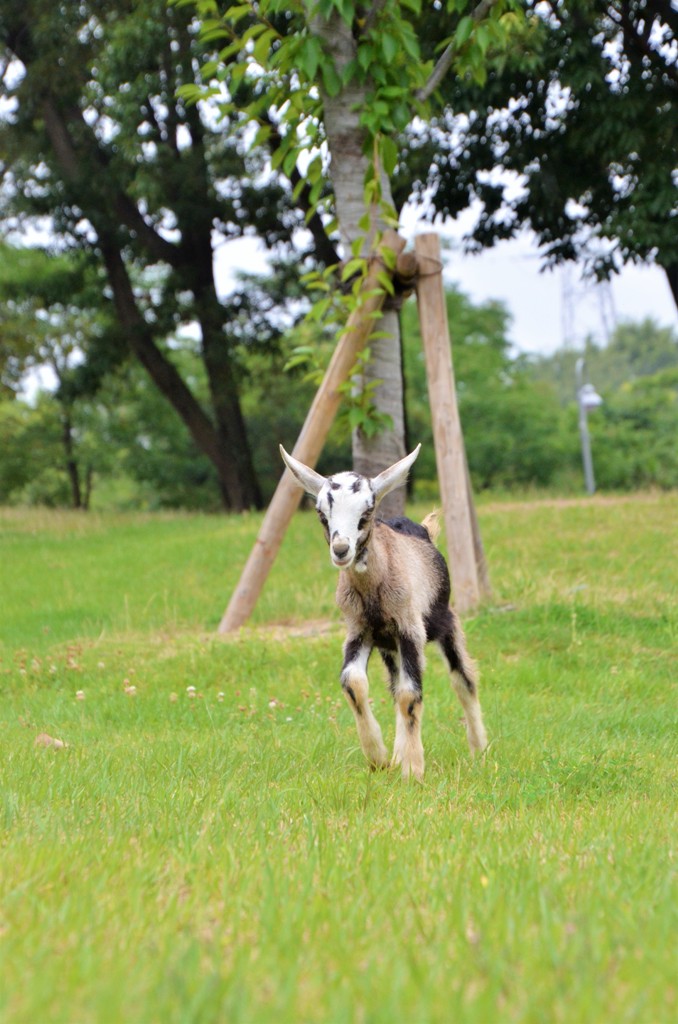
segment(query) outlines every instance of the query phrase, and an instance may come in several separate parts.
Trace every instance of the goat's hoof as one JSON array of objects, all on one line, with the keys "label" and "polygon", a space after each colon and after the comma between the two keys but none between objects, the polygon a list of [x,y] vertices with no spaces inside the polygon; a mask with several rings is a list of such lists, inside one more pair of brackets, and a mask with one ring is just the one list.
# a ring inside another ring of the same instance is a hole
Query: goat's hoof
[{"label": "goat's hoof", "polygon": [[389,765],[388,754],[385,748],[381,749],[377,748],[364,753],[369,766],[372,771],[378,771],[386,769]]},{"label": "goat's hoof", "polygon": [[411,778],[420,783],[424,780],[424,765],[423,761],[419,762],[408,761],[400,756],[395,755],[390,766],[393,769],[400,767],[403,781],[407,781]]},{"label": "goat's hoof", "polygon": [[418,783],[423,783],[424,777],[424,765],[418,766],[412,765],[408,767],[403,766],[402,777],[404,781],[409,781],[411,778]]},{"label": "goat's hoof", "polygon": [[473,738],[469,737],[469,748],[473,757],[484,754],[488,747],[488,741],[487,736],[483,733],[481,736]]}]

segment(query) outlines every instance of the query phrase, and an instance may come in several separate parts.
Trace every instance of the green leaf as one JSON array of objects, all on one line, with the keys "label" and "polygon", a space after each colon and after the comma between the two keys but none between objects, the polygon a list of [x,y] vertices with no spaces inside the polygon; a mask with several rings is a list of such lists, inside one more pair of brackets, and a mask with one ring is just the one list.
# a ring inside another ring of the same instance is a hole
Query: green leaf
[{"label": "green leaf", "polygon": [[482,54],[485,54],[490,44],[491,38],[491,33],[487,25],[482,24],[477,27],[475,34],[475,40]]},{"label": "green leaf", "polygon": [[342,89],[342,84],[341,79],[337,73],[333,63],[328,60],[321,63],[321,71],[323,86],[327,94],[332,98],[338,96]]},{"label": "green leaf", "polygon": [[409,94],[409,90],[407,87],[398,85],[391,85],[379,89],[379,95],[387,99],[399,99]]},{"label": "green leaf", "polygon": [[322,159],[319,153],[312,159],[308,165],[305,173],[305,177],[308,182],[314,183],[323,178],[323,174]]},{"label": "green leaf", "polygon": [[355,16],[355,5],[353,0],[333,0],[333,4],[343,20],[347,25],[351,25]]},{"label": "green leaf", "polygon": [[371,215],[368,209],[361,217],[358,222],[358,227],[363,233],[367,234],[370,230],[372,221],[371,220]]},{"label": "green leaf", "polygon": [[234,25],[244,17],[253,13],[252,7],[249,3],[231,6],[225,13],[229,21]]},{"label": "green leaf", "polygon": [[257,38],[263,33],[267,31],[267,26],[260,22],[256,22],[247,29],[243,35],[243,42],[248,42]]},{"label": "green leaf", "polygon": [[189,105],[193,105],[206,98],[210,95],[214,95],[218,93],[218,89],[215,88],[207,89],[203,86],[188,84],[180,87],[177,91],[179,96]]},{"label": "green leaf", "polygon": [[314,36],[307,36],[302,42],[297,55],[297,63],[299,67],[310,81],[314,80],[320,63],[322,58],[322,49],[319,40]]},{"label": "green leaf", "polygon": [[268,141],[271,135],[272,130],[271,126],[267,124],[264,124],[259,126],[252,142],[252,149],[256,149],[257,147],[265,145]]},{"label": "green leaf", "polygon": [[475,82],[481,87],[485,85],[487,80],[487,70],[485,66],[478,66],[473,69],[472,76]]},{"label": "green leaf", "polygon": [[341,278],[342,282],[345,282],[355,274],[364,274],[366,267],[366,260],[360,257],[356,257],[347,262],[342,269]]},{"label": "green leaf", "polygon": [[[358,257],[363,247],[363,241],[364,241],[362,237],[358,237],[353,239],[351,243],[351,251],[354,257]],[[363,229],[361,226],[362,218],[358,226],[361,227],[361,230],[369,231],[369,218],[368,221],[368,228]]]},{"label": "green leaf", "polygon": [[201,75],[204,80],[211,78],[216,74],[220,66],[220,61],[215,59],[205,62],[202,66],[201,71]]},{"label": "green leaf", "polygon": [[454,37],[456,45],[460,48],[467,42],[471,35],[473,30],[474,24],[473,18],[466,14],[460,21],[455,32],[455,36]]},{"label": "green leaf", "polygon": [[396,60],[400,49],[399,41],[393,36],[388,33],[382,33],[380,38],[382,51],[386,62],[390,64]]},{"label": "green leaf", "polygon": [[[240,53],[243,49],[243,45],[240,39],[238,39],[219,51],[219,57],[222,63],[226,64],[226,63],[230,62],[230,58]],[[208,41],[201,31],[201,40],[206,42]]]},{"label": "green leaf", "polygon": [[351,428],[355,430],[362,426],[364,418],[363,411],[357,407],[352,407],[348,413],[348,418]]},{"label": "green leaf", "polygon": [[348,85],[354,78],[362,81],[362,77],[359,73],[360,68],[357,59],[352,59],[346,64],[342,73],[342,81],[344,86]]},{"label": "green leaf", "polygon": [[380,252],[384,263],[388,269],[392,271],[395,269],[397,258],[395,251],[385,246],[382,246]]},{"label": "green leaf", "polygon": [[283,372],[288,372],[296,367],[308,365],[312,358],[314,351],[311,346],[297,346],[292,351],[290,356],[283,367]]},{"label": "green leaf", "polygon": [[399,153],[398,147],[392,138],[386,135],[381,135],[379,142],[379,146],[384,170],[388,177],[392,176],[395,170],[397,164]]},{"label": "green leaf", "polygon": [[272,29],[266,29],[259,37],[253,49],[253,56],[255,61],[263,66],[266,65],[272,43],[278,34]]},{"label": "green leaf", "polygon": [[312,186],[310,190],[309,197],[310,208],[307,212],[305,220],[308,223],[320,199],[324,186],[324,180],[320,177]]},{"label": "green leaf", "polygon": [[377,275],[377,279],[383,290],[387,292],[390,296],[395,294],[394,284],[390,275],[384,271],[380,271]]},{"label": "green leaf", "polygon": [[418,61],[421,59],[421,51],[417,38],[409,26],[403,26],[403,30],[401,36],[402,44],[405,51],[413,60]]},{"label": "green leaf", "polygon": [[375,48],[371,42],[366,42],[359,45],[357,56],[358,62],[363,71],[368,71],[371,65],[377,63]]},{"label": "green leaf", "polygon": [[289,177],[296,166],[299,153],[298,147],[291,147],[286,153],[282,162],[282,167],[285,174]]},{"label": "green leaf", "polygon": [[[364,188],[364,193],[363,198],[365,206],[368,207],[373,203],[379,201],[381,194],[381,188],[380,183],[374,176],[366,180]],[[375,174],[373,170],[371,174]]]}]

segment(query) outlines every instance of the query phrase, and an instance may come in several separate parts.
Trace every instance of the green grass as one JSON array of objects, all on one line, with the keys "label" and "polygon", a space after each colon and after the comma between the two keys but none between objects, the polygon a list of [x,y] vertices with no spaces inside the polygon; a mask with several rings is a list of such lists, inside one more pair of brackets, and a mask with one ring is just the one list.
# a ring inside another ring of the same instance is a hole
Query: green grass
[{"label": "green grass", "polygon": [[[626,1022],[665,1024],[678,1020],[675,949],[678,920],[676,625],[678,496],[645,495],[616,501],[487,504],[479,510],[496,595],[493,604],[465,623],[470,648],[481,664],[483,705],[492,747],[484,759],[472,762],[442,663],[432,651],[425,679],[427,772],[423,786],[366,769],[337,681],[342,634],[331,595],[335,580],[316,524],[308,515],[297,515],[250,628],[226,641],[213,633],[257,530],[259,517],[85,516],[16,510],[0,512],[0,680],[3,688],[0,715],[0,1017],[4,1022],[276,1022]],[[371,693],[388,742],[393,736],[392,710],[376,663]],[[65,750],[35,747],[39,732],[67,741]],[[300,636],[309,620],[319,624],[315,634]]]}]

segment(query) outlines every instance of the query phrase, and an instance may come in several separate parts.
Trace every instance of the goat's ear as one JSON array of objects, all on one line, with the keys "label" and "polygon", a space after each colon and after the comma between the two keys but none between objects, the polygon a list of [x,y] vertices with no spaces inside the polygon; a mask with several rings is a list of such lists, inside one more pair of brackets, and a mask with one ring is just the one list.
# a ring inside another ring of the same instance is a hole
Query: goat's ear
[{"label": "goat's ear", "polygon": [[325,478],[290,455],[285,450],[282,445],[279,445],[280,451],[283,460],[298,482],[307,492],[316,497],[325,483]]},{"label": "goat's ear", "polygon": [[377,501],[398,487],[405,484],[410,469],[417,458],[421,448],[420,443],[413,452],[387,469],[371,480],[371,486]]}]

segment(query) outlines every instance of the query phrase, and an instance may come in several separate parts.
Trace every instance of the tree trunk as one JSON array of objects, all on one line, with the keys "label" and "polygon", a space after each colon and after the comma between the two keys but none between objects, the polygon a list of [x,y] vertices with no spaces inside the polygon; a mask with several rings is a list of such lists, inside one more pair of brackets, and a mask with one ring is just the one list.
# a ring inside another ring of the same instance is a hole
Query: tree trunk
[{"label": "tree trunk", "polygon": [[[161,352],[136,302],[122,254],[117,228],[122,223],[152,260],[169,262],[179,278],[192,268],[191,246],[178,246],[165,240],[145,219],[138,206],[110,172],[110,161],[76,103],[62,100],[46,79],[40,97],[45,129],[60,174],[95,229],[114,298],[118,320],[126,332],[132,350],[159,389],[181,417],[198,447],[216,468],[224,507],[237,511],[260,503],[246,433],[220,324],[203,326],[203,341],[208,373],[216,427],[171,362]],[[39,48],[35,46],[29,22],[20,22],[9,44],[31,74],[39,57]],[[195,139],[198,148],[197,161],[205,202],[204,217],[211,218],[202,134]],[[211,238],[208,230],[206,258],[212,263]],[[218,305],[212,279],[214,302]]]},{"label": "tree trunk", "polygon": [[77,461],[75,455],[73,443],[72,421],[68,407],[63,407],[62,416],[62,441],[65,457],[65,465],[71,492],[71,504],[74,509],[82,509],[83,505]]},{"label": "tree trunk", "polygon": [[[189,217],[184,212],[188,205],[177,203],[178,227],[182,236],[176,266],[182,280],[192,291],[202,339],[202,357],[207,374],[212,409],[221,450],[229,455],[237,470],[237,489],[230,495],[238,508],[261,507],[262,500],[252,461],[251,451],[236,385],[228,339],[224,331],[224,311],[218,299],[213,267],[212,230],[215,213],[208,202],[198,209],[191,205]],[[191,135],[190,164],[187,175],[193,186],[206,196],[211,195],[204,145],[204,130],[197,108],[193,107],[186,112]]]},{"label": "tree trunk", "polygon": [[667,266],[662,265],[667,277],[668,282],[677,308],[678,308],[678,262]]},{"label": "tree trunk", "polygon": [[197,446],[210,460],[217,471],[223,504],[227,510],[241,510],[248,506],[244,500],[234,453],[223,442],[213,424],[193,395],[178,371],[155,344],[148,328],[137,306],[124,262],[116,244],[106,240],[100,233],[100,245],[114,297],[118,320],[126,331],[130,347],[161,392],[170,402],[186,424]]},{"label": "tree trunk", "polygon": [[245,425],[235,384],[231,358],[222,327],[223,310],[217,300],[216,293],[209,294],[209,286],[206,294],[200,291],[195,292],[198,320],[201,328],[203,362],[206,368],[220,451],[227,453],[236,470],[235,478],[231,487],[231,497],[237,508],[261,507],[262,500],[252,461],[250,448]]},{"label": "tree trunk", "polygon": [[[359,122],[359,111],[364,108],[367,88],[350,83],[335,97],[323,95],[324,123],[330,155],[330,169],[344,258],[350,258],[352,243],[366,233],[358,226],[365,213],[364,184],[368,161],[364,153],[365,133]],[[374,328],[380,336],[368,342],[371,356],[363,377],[355,382],[358,389],[377,381],[382,382],[373,394],[377,412],[391,417],[392,426],[369,439],[359,427],[353,434],[353,463],[356,471],[372,477],[405,455],[401,344],[399,318],[395,310],[386,310]],[[356,45],[350,27],[335,13],[330,19],[313,18],[312,27],[333,59],[339,76],[356,54]],[[381,510],[387,515],[400,515],[404,512],[405,489],[401,488],[385,497]],[[373,247],[375,232],[385,227],[379,220],[378,209],[371,210],[371,227],[363,242],[362,254],[367,255]],[[389,180],[381,175],[382,200],[393,206]]]},{"label": "tree trunk", "polygon": [[88,464],[85,471],[85,475],[83,496],[82,505],[83,509],[88,511],[90,507],[94,473],[92,465]]},{"label": "tree trunk", "polygon": [[[106,182],[102,181],[103,199],[98,209],[85,210],[98,235],[100,248],[113,294],[118,320],[126,332],[131,349],[149,374],[154,383],[183,420],[199,449],[209,458],[217,473],[223,505],[228,510],[240,510],[261,504],[242,416],[221,326],[221,317],[214,312],[219,307],[212,275],[212,253],[210,236],[202,240],[207,247],[198,260],[193,242],[178,247],[171,245],[146,228],[146,234],[135,224],[135,231],[141,243],[149,248],[153,257],[169,260],[176,272],[192,289],[199,305],[203,284],[195,285],[195,268],[209,260],[209,283],[213,296],[209,316],[203,319],[203,347],[216,425],[210,420],[174,366],[156,345],[151,332],[138,308],[116,235],[116,226],[108,219],[117,213],[128,219],[133,215],[143,222],[134,204],[107,202]],[[65,117],[49,93],[43,103],[46,129],[58,163],[66,181],[76,186],[84,173],[88,158],[82,163]],[[102,160],[101,175],[105,179],[105,166]],[[80,111],[72,115],[81,119]],[[158,252],[152,247],[155,239]]]}]

